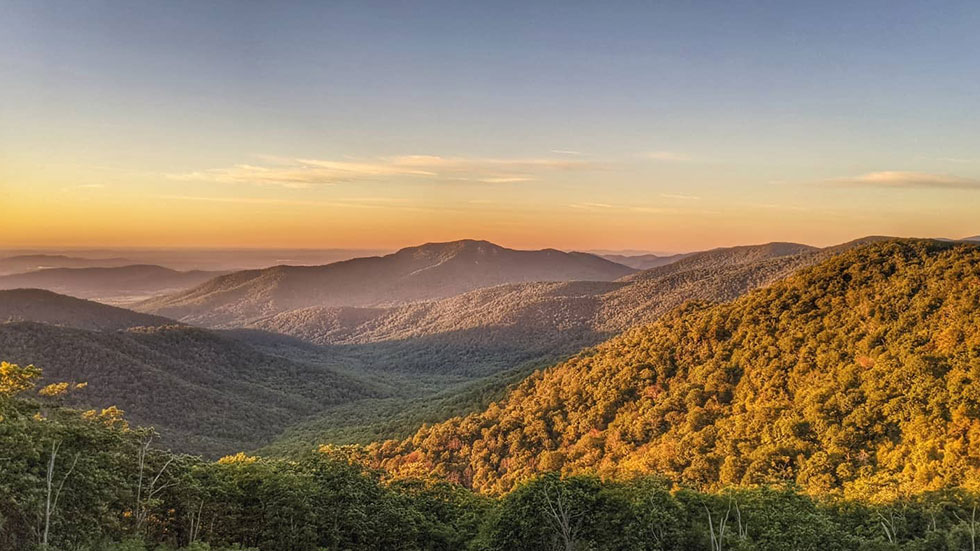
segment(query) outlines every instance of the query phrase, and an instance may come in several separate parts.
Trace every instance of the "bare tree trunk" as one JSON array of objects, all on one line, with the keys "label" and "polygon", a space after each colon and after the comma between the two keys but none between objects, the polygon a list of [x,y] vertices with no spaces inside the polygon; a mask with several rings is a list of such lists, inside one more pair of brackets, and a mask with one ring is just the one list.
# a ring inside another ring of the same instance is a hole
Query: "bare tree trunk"
[{"label": "bare tree trunk", "polygon": [[196,515],[193,510],[189,512],[190,523],[189,538],[188,544],[197,541],[201,527],[203,507],[204,505],[204,500],[202,499],[197,510]]},{"label": "bare tree trunk", "polygon": [[54,469],[58,451],[60,445],[60,441],[52,441],[50,455],[46,475],[46,490],[44,520],[44,527],[42,533],[42,538],[41,542],[42,546],[46,548],[48,544],[51,512],[52,508],[52,495]]},{"label": "bare tree trunk", "polygon": [[152,437],[148,437],[140,442],[140,446],[138,450],[138,479],[135,503],[134,512],[136,524],[135,530],[137,534],[140,532],[141,523],[140,516],[140,511],[142,500],[143,475],[145,466],[145,459]]},{"label": "bare tree trunk", "polygon": [[577,543],[576,539],[577,525],[576,519],[581,515],[574,514],[563,495],[559,492],[553,501],[550,492],[547,488],[545,492],[546,506],[546,513],[555,526],[562,541],[565,551],[574,551]]},{"label": "bare tree trunk", "polygon": [[727,524],[733,503],[730,499],[725,515],[720,520],[717,527],[717,533],[713,521],[713,517],[711,512],[707,505],[703,505],[706,511],[709,526],[710,542],[712,551],[723,551],[724,541],[724,537],[727,530]]},{"label": "bare tree trunk", "polygon": [[153,479],[149,483],[146,488],[145,497],[143,490],[145,465],[152,438],[148,437],[146,440],[142,441],[138,453],[138,464],[139,474],[137,487],[136,504],[134,513],[136,525],[135,530],[136,534],[140,534],[149,513],[149,502],[163,490],[173,485],[173,483],[157,486],[158,481],[172,462],[174,458],[170,457]]},{"label": "bare tree trunk", "polygon": [[977,508],[974,504],[971,515],[970,529],[971,541],[971,551],[976,551],[977,522],[976,519]]},{"label": "bare tree trunk", "polygon": [[887,540],[891,543],[895,543],[896,532],[894,513],[890,513],[889,518],[885,518],[881,513],[878,513],[879,521],[885,533]]},{"label": "bare tree trunk", "polygon": [[46,474],[46,491],[44,521],[44,526],[42,534],[42,546],[47,548],[49,540],[51,518],[56,509],[61,493],[66,482],[76,466],[80,453],[76,454],[69,468],[55,490],[53,485],[56,460],[61,443],[60,439],[59,441],[52,441],[51,451]]}]

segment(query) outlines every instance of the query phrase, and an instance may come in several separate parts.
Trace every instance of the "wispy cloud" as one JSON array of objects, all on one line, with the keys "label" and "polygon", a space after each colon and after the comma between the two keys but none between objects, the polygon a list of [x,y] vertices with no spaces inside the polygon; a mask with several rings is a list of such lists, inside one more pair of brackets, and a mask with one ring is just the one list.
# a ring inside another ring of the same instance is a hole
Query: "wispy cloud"
[{"label": "wispy cloud", "polygon": [[702,198],[699,196],[692,195],[673,193],[661,193],[660,196],[664,198],[680,200],[699,200]]},{"label": "wispy cloud", "polygon": [[980,162],[978,159],[966,158],[941,157],[934,160],[944,162],[962,164],[972,164]]},{"label": "wispy cloud", "polygon": [[951,189],[980,190],[980,180],[960,177],[944,174],[938,174],[904,171],[879,171],[853,177],[833,179],[824,182],[829,184],[847,187],[913,188],[928,189]]},{"label": "wispy cloud", "polygon": [[448,157],[424,155],[410,155],[384,158],[327,160],[301,158],[287,159],[263,157],[264,165],[241,164],[230,167],[167,175],[172,179],[186,181],[203,181],[232,184],[274,185],[297,188],[394,177],[421,178],[433,180],[445,180],[468,181],[493,184],[515,183],[533,181],[546,172],[594,170],[601,168],[598,164],[577,159],[537,158],[507,159]]},{"label": "wispy cloud", "polygon": [[408,203],[406,199],[397,198],[369,197],[346,198],[332,201],[318,200],[287,199],[259,197],[233,197],[211,196],[177,195],[157,195],[155,199],[180,201],[270,206],[348,208],[365,209],[376,209],[423,212],[461,212],[457,209],[415,205]]},{"label": "wispy cloud", "polygon": [[562,149],[553,149],[549,152],[562,155],[581,156],[585,154],[579,151]]},{"label": "wispy cloud", "polygon": [[107,186],[103,184],[99,183],[94,183],[90,184],[82,184],[65,187],[61,188],[61,192],[80,191],[78,190],[85,191],[101,190],[106,188]]},{"label": "wispy cloud", "polygon": [[667,207],[644,205],[623,205],[589,202],[567,204],[568,208],[584,211],[611,213],[621,213],[625,214],[630,213],[677,215],[714,215],[719,213],[717,211],[698,209]]},{"label": "wispy cloud", "polygon": [[668,162],[689,162],[694,160],[694,158],[688,154],[671,151],[655,151],[642,154],[645,158],[657,161]]},{"label": "wispy cloud", "polygon": [[354,207],[363,208],[383,208],[379,205],[375,204],[366,204],[358,202],[329,201],[299,200],[272,198],[238,197],[222,197],[200,196],[178,195],[158,195],[156,199],[187,201],[244,204],[267,205],[300,206]]}]

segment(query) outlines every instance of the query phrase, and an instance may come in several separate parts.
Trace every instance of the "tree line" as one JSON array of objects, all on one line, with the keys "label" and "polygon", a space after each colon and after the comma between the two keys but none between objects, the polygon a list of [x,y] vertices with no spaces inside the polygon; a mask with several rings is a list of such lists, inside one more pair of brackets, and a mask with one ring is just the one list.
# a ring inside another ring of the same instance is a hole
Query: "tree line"
[{"label": "tree line", "polygon": [[423,427],[408,438],[369,445],[373,464],[395,474],[428,472],[489,494],[505,494],[523,481],[553,470],[568,475],[591,472],[613,479],[656,473],[704,491],[791,481],[810,494],[885,500],[953,486],[980,487],[980,246],[923,240],[898,240],[869,245],[839,255],[726,304],[689,303],[654,324],[632,330],[559,364],[534,373],[485,410]]},{"label": "tree line", "polygon": [[259,458],[241,453],[213,462],[156,448],[153,430],[130,426],[117,408],[82,411],[61,405],[68,393],[84,390],[84,383],[54,383],[38,389],[39,369],[2,362],[0,366],[0,550],[142,551],[147,550],[455,550],[656,550],[663,551],[786,550],[974,550],[980,529],[980,495],[963,489],[947,489],[884,502],[818,499],[790,486],[756,486],[701,493],[654,475],[609,481],[592,474],[566,476],[548,472],[520,484],[504,496],[490,497],[430,476],[398,477],[365,467],[364,449],[323,447],[293,459]]}]

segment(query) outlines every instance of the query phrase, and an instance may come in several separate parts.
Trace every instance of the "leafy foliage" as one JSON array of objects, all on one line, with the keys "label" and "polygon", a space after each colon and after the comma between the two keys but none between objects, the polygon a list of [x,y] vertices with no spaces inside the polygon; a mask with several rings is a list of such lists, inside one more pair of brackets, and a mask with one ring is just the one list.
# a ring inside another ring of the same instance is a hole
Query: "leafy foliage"
[{"label": "leafy foliage", "polygon": [[629,332],[553,368],[537,373],[483,412],[422,428],[408,440],[372,446],[376,462],[395,473],[428,471],[483,491],[500,494],[538,473],[557,470],[567,473],[596,472],[608,477],[657,472],[701,489],[792,480],[810,492],[882,499],[959,485],[976,486],[980,453],[980,247],[928,241],[890,241],[847,252],[733,302],[709,307],[693,304],[655,324]]},{"label": "leafy foliage", "polygon": [[759,486],[702,493],[680,487],[665,478],[645,476],[609,482],[592,475],[561,476],[550,472],[529,480],[498,500],[484,497],[453,484],[426,478],[392,479],[384,473],[363,468],[363,449],[324,447],[292,460],[258,458],[241,453],[213,462],[162,451],[151,446],[155,435],[149,430],[131,428],[114,408],[83,412],[58,405],[64,394],[36,398],[31,384],[40,378],[36,369],[3,363],[0,399],[0,548],[26,550],[56,549],[126,551],[181,549],[189,551],[363,549],[492,551],[496,550],[733,551],[957,550],[972,549],[980,531],[980,495],[955,488],[929,492],[878,504],[851,500],[817,500],[788,487]]},{"label": "leafy foliage", "polygon": [[329,406],[356,399],[382,395],[385,389],[322,364],[311,365],[260,352],[243,342],[205,330],[183,326],[163,326],[112,332],[91,331],[26,322],[0,323],[0,351],[11,360],[23,364],[35,364],[45,371],[46,382],[90,382],[90,387],[70,397],[70,403],[80,406],[104,408],[115,404],[129,412],[134,422],[159,427],[163,443],[188,451],[217,455],[263,444],[287,426]]}]

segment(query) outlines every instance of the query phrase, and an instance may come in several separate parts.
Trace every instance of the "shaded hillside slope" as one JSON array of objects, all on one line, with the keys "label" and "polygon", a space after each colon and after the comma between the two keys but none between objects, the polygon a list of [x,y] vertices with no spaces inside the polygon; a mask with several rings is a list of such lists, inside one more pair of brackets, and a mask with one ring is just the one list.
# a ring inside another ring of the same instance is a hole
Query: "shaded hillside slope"
[{"label": "shaded hillside slope", "polygon": [[94,299],[115,303],[130,303],[163,293],[173,292],[200,284],[222,273],[220,272],[198,271],[181,272],[155,265],[129,265],[116,267],[54,268],[4,276],[0,276],[0,289],[38,288],[81,298]]},{"label": "shaded hillside slope", "polygon": [[90,330],[115,330],[143,326],[173,325],[174,321],[166,318],[136,312],[95,302],[58,294],[40,289],[16,289],[14,290],[0,290],[0,323],[12,321],[29,321]]},{"label": "shaded hillside slope", "polygon": [[624,278],[626,280],[658,279],[672,274],[695,270],[709,270],[721,267],[727,267],[753,263],[774,258],[790,257],[802,254],[819,252],[819,248],[801,244],[782,242],[772,242],[759,245],[749,245],[714,249],[688,255],[674,262],[661,266],[638,272]]},{"label": "shaded hillside slope", "polygon": [[237,272],[216,278],[186,292],[148,301],[138,305],[138,309],[194,323],[212,326],[239,326],[255,318],[311,306],[377,306],[453,296],[474,289],[507,283],[538,281],[589,280],[608,281],[627,275],[635,270],[589,254],[560,252],[556,250],[521,251],[504,248],[485,241],[467,240],[447,243],[437,243],[408,248],[386,256],[355,259],[316,267],[280,266],[267,269]]},{"label": "shaded hillside slope", "polygon": [[163,435],[165,444],[187,451],[218,455],[262,444],[289,424],[322,408],[356,399],[381,395],[376,388],[339,372],[264,354],[241,342],[205,330],[183,326],[139,328],[116,332],[91,331],[26,322],[0,323],[0,350],[7,360],[24,365],[32,364],[44,370],[45,381],[88,382],[88,387],[77,395],[78,403],[90,407],[120,406],[134,422],[155,426]]},{"label": "shaded hillside slope", "polygon": [[840,255],[730,303],[703,308],[692,305],[652,325],[636,329],[556,366],[535,374],[483,412],[423,428],[406,441],[390,441],[372,448],[378,463],[396,472],[428,471],[491,493],[505,490],[537,472],[556,470],[567,472],[595,471],[615,477],[640,472],[665,474],[700,487],[792,480],[811,492],[883,497],[951,485],[980,484],[980,247],[931,241],[893,241],[866,246]]},{"label": "shaded hillside slope", "polygon": [[653,321],[688,300],[727,301],[751,289],[762,286],[846,248],[842,246],[827,250],[767,259],[751,263],[682,272],[661,278],[627,282],[566,282],[498,286],[440,300],[386,309],[329,308],[300,310],[260,320],[255,324],[269,331],[283,332],[321,344],[327,353],[355,357],[390,376],[437,377],[445,390],[432,390],[419,396],[370,400],[333,407],[291,428],[267,450],[276,454],[306,450],[318,443],[367,443],[373,440],[408,436],[418,426],[477,411],[506,394],[506,389],[538,368],[558,362],[629,327]]},{"label": "shaded hillside slope", "polygon": [[803,246],[793,249],[771,244],[695,254],[681,263],[688,269],[650,270],[613,282],[551,282],[505,285],[481,289],[444,299],[385,308],[348,308],[317,307],[296,310],[254,320],[248,326],[293,336],[319,344],[355,344],[409,339],[442,335],[455,335],[454,340],[472,339],[475,346],[506,342],[523,347],[567,353],[598,342],[630,327],[650,322],[687,300],[726,301],[752,289],[769,283],[819,259],[822,251]]},{"label": "shaded hillside slope", "polygon": [[654,254],[627,255],[619,254],[601,254],[602,258],[633,268],[640,270],[645,270],[669,264],[696,253],[679,253],[681,254],[667,255],[662,256]]}]

